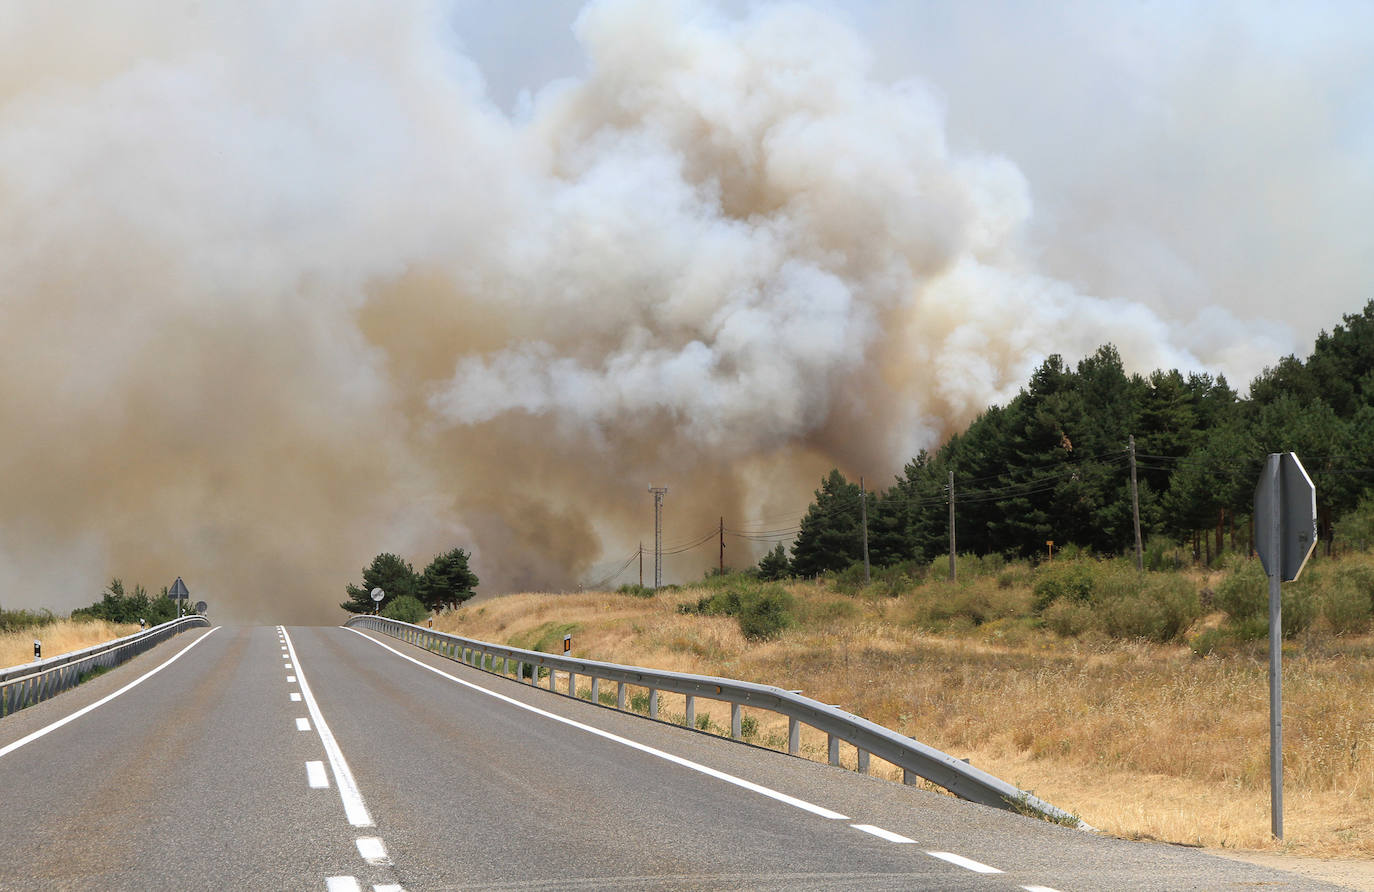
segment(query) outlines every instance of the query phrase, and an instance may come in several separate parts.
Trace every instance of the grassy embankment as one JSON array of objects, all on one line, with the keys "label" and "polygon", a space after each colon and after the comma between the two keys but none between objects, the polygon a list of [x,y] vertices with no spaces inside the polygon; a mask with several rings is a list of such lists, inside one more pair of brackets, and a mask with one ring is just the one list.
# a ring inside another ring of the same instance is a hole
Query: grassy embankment
[{"label": "grassy embankment", "polygon": [[74,621],[67,619],[54,619],[37,624],[15,623],[23,628],[0,631],[0,667],[9,667],[33,661],[33,640],[40,639],[44,658],[55,656],[98,644],[139,631],[137,624],[114,624],[103,621]]},{"label": "grassy embankment", "polygon": [[[577,656],[751,680],[794,688],[940,748],[1040,796],[1112,834],[1205,846],[1279,850],[1332,857],[1374,857],[1374,639],[1369,630],[1374,557],[1319,562],[1287,589],[1299,630],[1284,646],[1286,843],[1276,844],[1269,837],[1267,649],[1251,610],[1264,585],[1252,561],[1234,560],[1230,572],[1150,572],[1142,581],[1124,561],[1059,561],[1040,567],[961,559],[958,584],[942,579],[943,563],[892,572],[865,588],[848,579],[762,584],[736,575],[646,597],[629,594],[512,595],[473,605],[437,619],[436,628],[525,647],[561,652],[562,634],[571,631]],[[745,639],[736,617],[709,612],[732,591],[746,603],[764,597],[781,599],[792,622],[773,640]],[[746,710],[745,733],[754,743],[784,748],[786,721]],[[729,722],[728,705],[697,701],[698,722],[721,734]],[[816,731],[802,737],[805,755],[824,761],[825,737]],[[685,714],[682,698],[664,694],[660,702],[665,718]],[[898,769],[874,758],[873,772],[896,780]],[[841,756],[853,768],[856,753],[844,745]]]}]

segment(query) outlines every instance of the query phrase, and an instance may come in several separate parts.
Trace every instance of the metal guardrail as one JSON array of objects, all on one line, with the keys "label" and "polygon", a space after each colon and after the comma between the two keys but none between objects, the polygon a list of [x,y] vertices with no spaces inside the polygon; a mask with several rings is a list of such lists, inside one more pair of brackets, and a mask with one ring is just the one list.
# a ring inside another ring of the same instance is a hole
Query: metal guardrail
[{"label": "metal guardrail", "polygon": [[857,749],[859,771],[867,773],[870,753],[903,769],[903,783],[912,784],[920,777],[964,799],[999,808],[1038,815],[1055,822],[1092,830],[1077,817],[957,758],[853,714],[782,688],[724,678],[680,673],[596,661],[580,660],[465,638],[377,616],[356,615],[344,624],[372,629],[462,663],[487,671],[524,680],[528,673],[531,686],[538,686],[540,668],[547,669],[548,689],[554,691],[558,672],[567,674],[567,692],[576,698],[578,675],[591,679],[591,701],[600,705],[600,682],[616,682],[616,709],[626,711],[626,685],[648,688],[648,718],[658,719],[658,691],[666,691],[686,696],[686,725],[695,726],[695,697],[731,703],[731,738],[741,740],[741,706],[763,709],[788,716],[788,752],[794,756],[800,753],[800,728],[803,724],[824,732],[828,738],[828,762],[839,766],[839,741],[847,742]]},{"label": "metal guardrail", "polygon": [[188,628],[211,625],[204,616],[192,615],[164,623],[147,630],[87,648],[0,671],[0,717],[49,698],[78,684],[90,673],[99,668],[111,668],[124,662]]}]

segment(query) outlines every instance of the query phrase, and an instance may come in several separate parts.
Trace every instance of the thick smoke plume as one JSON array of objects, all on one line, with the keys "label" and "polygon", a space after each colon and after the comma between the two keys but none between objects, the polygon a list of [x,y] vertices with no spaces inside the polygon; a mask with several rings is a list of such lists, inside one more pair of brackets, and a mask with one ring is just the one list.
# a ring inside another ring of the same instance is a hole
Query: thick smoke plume
[{"label": "thick smoke plume", "polygon": [[686,2],[600,2],[577,23],[588,73],[542,89],[514,117],[497,110],[454,38],[440,2],[12,3],[0,26],[0,601],[67,609],[93,600],[110,574],[158,586],[179,575],[225,619],[332,620],[345,583],[379,550],[396,551],[419,563],[454,544],[471,548],[485,591],[567,586],[652,534],[648,484],[669,485],[670,538],[731,519],[801,511],[818,477],[832,465],[880,481],[1017,387],[1048,351],[1079,355],[1110,339],[1134,367],[1254,366],[1281,348],[1218,312],[1203,342],[1139,304],[1086,295],[1034,272],[1021,240],[1034,208],[1028,183],[1008,159],[951,152],[940,105],[921,84],[876,82],[865,47],[848,28],[805,5],[766,6],[738,20]]}]

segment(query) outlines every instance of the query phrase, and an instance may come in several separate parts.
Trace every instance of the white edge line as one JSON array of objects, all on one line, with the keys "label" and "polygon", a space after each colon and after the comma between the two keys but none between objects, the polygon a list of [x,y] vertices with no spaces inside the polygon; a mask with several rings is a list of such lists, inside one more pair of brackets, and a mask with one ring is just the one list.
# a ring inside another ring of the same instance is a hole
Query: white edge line
[{"label": "white edge line", "polygon": [[1034,885],[1026,886],[1019,887],[1026,892],[1058,892],[1060,891],[1050,887]]},{"label": "white edge line", "polygon": [[344,628],[414,664],[466,687],[525,710],[698,772],[828,819],[845,821],[850,820],[847,816],[789,795],[684,758],[547,711],[464,680],[413,658],[351,627]]},{"label": "white edge line", "polygon": [[221,627],[214,627],[163,663],[109,695],[12,743],[0,748],[1,757],[44,736],[123,694],[155,675],[177,660],[193,647],[203,641]]},{"label": "white edge line", "polygon": [[1004,872],[1001,870],[954,853],[931,851],[926,853],[931,856],[980,874],[995,874]]},{"label": "white edge line", "polygon": [[302,695],[327,755],[337,788],[350,824],[356,827],[370,827],[374,824],[350,769],[337,743],[320,710],[298,661],[291,638],[281,626],[295,666]]},{"label": "white edge line", "polygon": [[893,843],[914,843],[914,840],[883,828],[868,824],[850,824],[851,827]]}]

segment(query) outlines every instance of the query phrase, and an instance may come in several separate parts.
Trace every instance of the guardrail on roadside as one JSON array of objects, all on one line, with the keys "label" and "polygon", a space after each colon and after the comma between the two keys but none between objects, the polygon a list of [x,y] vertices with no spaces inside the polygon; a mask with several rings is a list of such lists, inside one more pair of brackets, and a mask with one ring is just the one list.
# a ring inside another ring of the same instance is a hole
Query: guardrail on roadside
[{"label": "guardrail on roadside", "polygon": [[79,683],[89,673],[99,668],[111,668],[124,662],[188,628],[211,625],[204,616],[192,615],[169,621],[147,630],[87,648],[0,671],[0,717],[49,698]]},{"label": "guardrail on roadside", "polygon": [[1034,813],[1058,823],[1092,829],[1077,817],[941,751],[838,708],[777,687],[717,677],[679,673],[601,662],[575,659],[469,639],[377,616],[355,615],[344,624],[371,629],[482,670],[523,679],[529,666],[530,684],[537,687],[540,667],[548,669],[548,690],[555,691],[557,673],[566,673],[568,694],[576,698],[578,675],[591,678],[591,702],[600,704],[600,682],[616,682],[616,709],[626,711],[626,685],[648,688],[648,710],[650,719],[658,719],[658,691],[666,691],[686,696],[685,723],[690,727],[695,725],[695,699],[699,697],[731,704],[731,738],[741,740],[741,706],[763,709],[788,716],[788,752],[794,756],[800,753],[800,727],[805,724],[827,734],[829,764],[838,765],[840,740],[857,748],[859,771],[867,773],[870,753],[902,769],[904,782],[911,785],[920,777],[966,800],[1023,813]]}]

